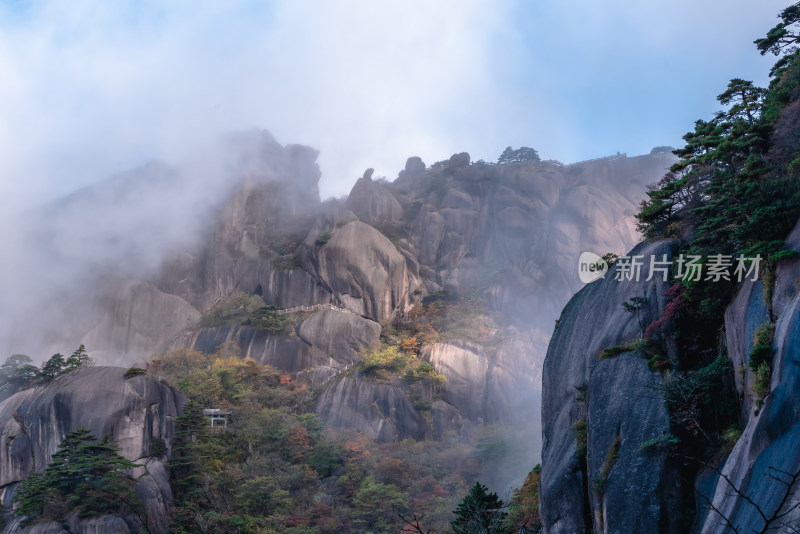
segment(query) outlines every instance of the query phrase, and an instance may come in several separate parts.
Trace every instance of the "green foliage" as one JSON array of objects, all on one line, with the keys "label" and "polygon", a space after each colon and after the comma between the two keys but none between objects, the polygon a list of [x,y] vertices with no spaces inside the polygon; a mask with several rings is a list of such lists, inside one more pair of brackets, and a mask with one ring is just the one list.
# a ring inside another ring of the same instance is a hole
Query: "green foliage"
[{"label": "green foliage", "polygon": [[124,378],[127,379],[133,378],[133,377],[147,374],[147,370],[136,367],[130,367],[124,374]]},{"label": "green foliage", "polygon": [[537,151],[534,149],[527,147],[521,147],[515,150],[508,146],[499,157],[497,163],[502,164],[518,162],[530,162],[537,163],[541,161]]},{"label": "green foliage", "polygon": [[642,323],[641,315],[640,313],[647,301],[647,299],[643,297],[631,297],[628,302],[623,302],[622,306],[625,312],[632,314],[636,317],[640,333],[640,340],[644,335],[644,326]]},{"label": "green foliage", "polygon": [[[798,33],[797,27],[800,22],[800,6],[796,3],[784,9],[779,15],[781,22],[770,30],[764,38],[758,39],[754,42],[762,56],[769,52],[777,56],[786,53],[793,54],[797,49],[797,44],[800,39],[800,33]],[[770,74],[776,76],[783,72],[787,66],[790,55],[779,59],[777,63],[773,67]]]},{"label": "green foliage", "polygon": [[38,368],[32,365],[32,361],[27,355],[17,354],[10,356],[0,368],[0,399],[7,397],[17,392],[54,379],[63,374],[85,366],[91,365],[92,361],[85,349],[84,345],[80,345],[67,359],[59,353],[53,355]]},{"label": "green foliage", "polygon": [[497,534],[504,534],[506,518],[505,505],[501,499],[494,493],[489,493],[487,487],[477,482],[454,511],[456,517],[450,524],[452,531],[456,534],[470,534],[474,533]]},{"label": "green foliage", "polygon": [[117,454],[120,449],[112,444],[107,437],[99,441],[87,429],[81,428],[65,436],[44,473],[36,474],[24,480],[18,485],[14,500],[17,505],[15,512],[24,518],[25,524],[38,520],[64,520],[77,508],[81,517],[105,514],[120,515],[138,511],[141,506],[133,490],[134,482],[124,472],[138,466]]},{"label": "green foliage", "polygon": [[63,355],[59,353],[56,353],[49,358],[42,366],[39,375],[42,380],[47,381],[51,380],[55,378],[66,371],[67,367],[66,361]]},{"label": "green foliage", "polygon": [[332,233],[328,231],[321,233],[315,240],[315,244],[318,245],[323,245],[327,243],[331,238],[332,237]]},{"label": "green foliage", "polygon": [[63,373],[85,366],[91,365],[92,361],[87,352],[84,345],[82,344],[66,359]]},{"label": "green foliage", "polygon": [[598,494],[603,495],[605,491],[605,487],[609,476],[618,458],[621,443],[621,439],[619,435],[617,435],[612,442],[602,465],[599,476],[594,480],[594,489]]},{"label": "green foliage", "polygon": [[407,381],[412,382],[421,378],[428,377],[442,383],[446,380],[445,376],[440,374],[427,362],[421,360],[414,354],[401,351],[399,346],[390,346],[381,350],[365,350],[362,355],[363,361],[361,369],[365,374],[374,378],[388,378],[392,376],[403,376]]},{"label": "green foliage", "polygon": [[575,386],[576,391],[577,389],[578,394],[576,397],[576,402],[581,403],[586,403],[587,401],[588,386],[588,382],[585,381],[578,386]]},{"label": "green foliage", "polygon": [[770,391],[771,383],[771,370],[770,365],[766,362],[761,362],[755,370],[755,373],[753,383],[753,392],[756,396],[756,406],[760,408],[763,404],[763,400]]},{"label": "green foliage", "polygon": [[506,521],[506,527],[509,532],[518,532],[524,527],[529,532],[537,532],[541,531],[542,527],[539,511],[539,494],[540,486],[541,464],[534,467],[528,474],[522,487],[514,490],[512,499],[509,505],[508,514]]},{"label": "green foliage", "polygon": [[32,361],[28,356],[20,354],[14,354],[8,358],[0,368],[0,399],[12,395],[17,392],[33,386],[39,378],[39,370],[36,366],[32,365]]},{"label": "green foliage", "polygon": [[580,419],[574,423],[573,427],[576,444],[576,450],[575,454],[578,459],[583,458],[586,456],[588,448],[588,433],[587,424],[585,419]]},{"label": "green foliage", "polygon": [[243,323],[253,314],[265,306],[263,298],[257,295],[250,295],[243,292],[239,291],[226,298],[218,300],[206,313],[202,318],[200,322],[200,327],[215,327],[230,324]]},{"label": "green foliage", "polygon": [[673,422],[687,439],[686,446],[692,440],[705,442],[706,450],[697,455],[713,455],[715,450],[721,445],[721,433],[737,420],[737,401],[732,389],[732,369],[730,361],[724,355],[720,355],[708,365],[681,375],[674,373],[666,373],[663,382],[656,388],[661,390]]},{"label": "green foliage", "polygon": [[[507,457],[518,436],[498,427],[481,427],[466,435],[444,436],[441,441],[416,441],[408,439],[395,443],[378,444],[365,436],[350,432],[338,436],[324,433],[322,423],[313,412],[317,402],[313,391],[296,377],[239,357],[239,348],[230,345],[220,347],[214,355],[183,349],[155,356],[147,366],[181,389],[191,399],[180,415],[177,432],[172,441],[171,480],[176,501],[170,531],[175,533],[214,532],[317,532],[321,534],[368,531],[379,532],[399,532],[404,526],[397,512],[423,518],[427,528],[445,532],[453,517],[451,512],[469,489],[465,481],[480,476],[493,476],[498,460]],[[412,353],[404,352],[397,346],[410,332],[401,330],[385,363],[406,359],[398,371],[379,370],[393,383],[401,387],[420,410],[430,401],[435,379],[431,378],[432,366],[414,356],[414,343],[406,343]],[[210,431],[208,417],[202,415],[202,408],[220,408],[231,412],[226,431]],[[421,375],[410,383],[403,380],[409,369]],[[150,454],[157,454],[158,448],[154,442]]]},{"label": "green foliage", "polygon": [[283,317],[278,312],[276,307],[269,305],[265,305],[253,310],[241,324],[252,327],[258,330],[275,333],[284,331],[285,325]]},{"label": "green foliage", "polygon": [[202,474],[202,465],[201,461],[202,453],[202,441],[207,435],[208,420],[203,414],[201,405],[192,398],[184,407],[181,414],[176,421],[178,429],[173,444],[173,458],[170,464],[172,483],[177,499],[186,502],[196,498],[201,490]]},{"label": "green foliage", "polygon": [[[783,241],[800,216],[800,173],[800,149],[796,128],[800,118],[800,55],[800,4],[794,2],[780,13],[780,23],[755,42],[762,55],[769,52],[781,56],[770,73],[773,78],[766,90],[738,77],[731,80],[717,99],[726,108],[709,120],[696,120],[693,130],[684,135],[685,145],[674,152],[681,159],[650,191],[637,216],[640,229],[647,239],[676,238],[674,254],[706,256],[721,254],[731,256],[735,265],[739,256],[761,256],[765,301],[770,312],[776,263],[791,253],[784,249]],[[672,421],[674,434],[643,444],[712,462],[721,458],[738,438],[738,406],[730,364],[724,354],[724,313],[736,291],[738,280],[725,281],[684,281],[680,299],[674,299],[668,327],[679,361],[668,363],[675,371],[665,370],[662,390]],[[759,408],[770,387],[773,325],[764,325],[757,331],[755,345],[749,356],[749,368],[754,372],[753,391]],[[653,367],[664,366],[664,359],[655,359]],[[694,474],[687,468],[687,478]]]},{"label": "green foliage", "polygon": [[503,342],[503,332],[499,324],[502,319],[499,313],[490,310],[485,298],[475,293],[456,297],[445,291],[430,292],[423,300],[422,304],[416,304],[409,314],[409,322],[401,326],[403,336],[417,336],[420,341],[428,343],[455,338],[480,345],[488,355],[492,355]]},{"label": "green foliage", "polygon": [[749,355],[748,364],[751,370],[755,371],[764,363],[771,367],[772,356],[773,354],[772,345],[775,328],[775,323],[765,323],[756,330],[755,337],[754,346]]},{"label": "green foliage", "polygon": [[291,255],[275,257],[270,261],[277,269],[288,272],[298,269],[302,267],[299,260],[296,255]]},{"label": "green foliage", "polygon": [[647,350],[648,346],[647,340],[641,339],[640,340],[636,340],[612,347],[604,349],[599,356],[600,361],[613,357],[615,357],[627,352],[638,352]]},{"label": "green foliage", "polygon": [[167,445],[163,438],[159,437],[154,437],[151,442],[150,453],[150,457],[158,459],[163,458],[167,454],[168,450]]},{"label": "green foliage", "polygon": [[640,451],[652,450],[660,452],[675,450],[680,444],[680,438],[672,434],[662,434],[662,435],[644,442],[638,447]]},{"label": "green foliage", "polygon": [[408,508],[408,501],[409,497],[407,493],[400,491],[394,486],[376,481],[372,476],[367,476],[362,481],[353,499],[354,510],[353,515],[353,524],[363,531],[389,532],[395,524],[399,513],[404,513]]}]

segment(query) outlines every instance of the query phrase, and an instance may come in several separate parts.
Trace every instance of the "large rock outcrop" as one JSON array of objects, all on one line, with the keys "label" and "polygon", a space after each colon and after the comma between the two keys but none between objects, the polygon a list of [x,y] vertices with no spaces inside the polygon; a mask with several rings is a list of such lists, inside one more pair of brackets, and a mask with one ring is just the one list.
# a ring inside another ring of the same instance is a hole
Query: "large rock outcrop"
[{"label": "large rock outcrop", "polygon": [[481,348],[473,344],[456,340],[452,340],[444,343],[437,343],[424,347],[421,356],[432,365],[437,372],[444,375],[447,379],[443,388],[445,400],[459,410],[463,416],[473,420],[482,422],[486,421],[487,401],[487,383],[489,376],[489,360]]},{"label": "large rock outcrop", "polygon": [[[763,400],[763,406],[757,407],[752,394],[753,373],[747,365],[747,358],[753,347],[755,329],[770,321],[762,282],[744,283],[725,315],[728,354],[737,370],[737,387],[740,393],[742,420],[745,424],[742,435],[729,455],[716,469],[703,472],[697,484],[698,518],[695,523],[695,530],[706,534],[730,532],[729,524],[739,532],[794,532],[800,524],[800,510],[796,507],[800,499],[800,449],[796,446],[800,439],[800,399],[797,394],[800,383],[800,297],[796,283],[800,274],[800,263],[796,258],[780,263],[776,271],[775,283],[771,305],[775,324],[770,392]],[[787,247],[800,252],[800,223],[787,239]],[[716,512],[708,505],[709,500]]]},{"label": "large rock outcrop", "polygon": [[[613,359],[598,361],[602,350],[640,338],[643,327],[660,316],[664,308],[665,283],[658,275],[650,280],[616,280],[618,265],[611,268],[604,278],[589,284],[576,294],[564,309],[549,345],[543,371],[542,421],[544,440],[540,491],[542,524],[549,533],[599,532],[659,532],[669,524],[670,498],[676,478],[661,455],[639,451],[641,443],[670,432],[670,420],[655,385],[661,380],[658,374],[649,370],[646,360],[637,354],[625,353]],[[671,256],[671,243],[661,242],[638,245],[628,254],[658,257]],[[622,305],[635,296],[647,299],[638,315],[626,312]]]},{"label": "large rock outcrop", "polygon": [[345,308],[376,321],[386,320],[397,314],[406,312],[411,300],[411,294],[419,286],[419,282],[408,269],[406,260],[393,243],[376,229],[360,221],[351,221],[331,232],[324,241],[318,237],[309,236],[306,243],[311,249],[307,262],[316,275],[332,292]]},{"label": "large rock outcrop", "polygon": [[309,315],[289,334],[264,332],[254,328],[235,324],[191,330],[176,342],[176,346],[189,346],[205,352],[213,352],[223,344],[232,343],[241,348],[243,356],[251,358],[262,364],[270,365],[290,373],[295,373],[313,385],[319,385],[345,367],[358,361],[358,353],[365,348],[374,348],[378,345],[381,328],[379,324],[354,313],[325,307],[321,307]]},{"label": "large rock outcrop", "polygon": [[415,408],[413,403],[399,385],[366,379],[355,373],[351,376],[345,376],[326,390],[317,402],[317,412],[326,423],[329,429],[348,429],[360,432],[377,441],[384,442],[393,442],[408,438],[423,440],[431,436],[430,429],[424,417]]},{"label": "large rock outcrop", "polygon": [[371,225],[379,227],[388,223],[401,221],[403,217],[403,210],[401,205],[390,191],[386,188],[381,187],[368,178],[360,178],[353,187],[344,205],[363,221],[367,222]]},{"label": "large rock outcrop", "polygon": [[[44,470],[65,435],[80,428],[87,428],[98,438],[109,436],[119,448],[122,456],[143,466],[132,473],[137,479],[136,491],[145,506],[150,532],[167,533],[172,496],[168,475],[161,459],[152,457],[154,439],[161,438],[169,447],[175,432],[175,420],[184,402],[182,394],[148,376],[137,376],[130,379],[124,379],[125,369],[113,367],[88,367],[69,372],[43,385],[17,393],[0,404],[0,498],[5,506],[10,506],[16,484],[33,473]],[[83,525],[81,532],[96,532]]]}]

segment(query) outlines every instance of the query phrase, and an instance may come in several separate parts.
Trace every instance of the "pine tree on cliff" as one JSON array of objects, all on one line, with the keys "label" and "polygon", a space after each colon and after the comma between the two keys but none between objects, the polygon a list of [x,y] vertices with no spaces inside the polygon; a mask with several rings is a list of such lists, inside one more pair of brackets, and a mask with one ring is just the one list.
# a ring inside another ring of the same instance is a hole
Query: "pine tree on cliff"
[{"label": "pine tree on cliff", "polygon": [[117,454],[121,450],[110,442],[108,437],[98,441],[86,428],[80,428],[65,437],[44,472],[32,475],[18,484],[14,500],[17,505],[16,514],[25,517],[24,523],[39,519],[64,520],[77,508],[81,517],[106,514],[118,515],[131,512],[137,513],[140,504],[133,490],[134,481],[125,473],[138,465]]}]

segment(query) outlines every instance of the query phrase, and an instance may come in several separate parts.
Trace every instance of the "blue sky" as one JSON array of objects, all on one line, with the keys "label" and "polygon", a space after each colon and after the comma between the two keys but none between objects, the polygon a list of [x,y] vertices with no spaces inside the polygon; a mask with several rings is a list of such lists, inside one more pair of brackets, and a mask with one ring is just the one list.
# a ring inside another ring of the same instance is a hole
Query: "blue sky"
[{"label": "blue sky", "polygon": [[44,2],[16,0],[0,5],[0,209],[14,209],[57,195],[155,158],[176,162],[222,131],[252,128],[269,129],[281,143],[305,143],[321,149],[322,197],[344,195],[366,167],[375,167],[377,176],[395,177],[409,155],[419,155],[429,164],[459,151],[468,151],[474,159],[494,160],[506,145],[535,147],[543,157],[569,162],[620,152],[644,154],[657,145],[678,145],[697,118],[710,118],[719,107],[715,99],[733,76],[765,84],[773,57],[760,57],[752,43],[777,22],[776,15],[789,1],[716,0],[590,1],[564,0],[316,1],[309,0],[200,2],[194,1]]}]

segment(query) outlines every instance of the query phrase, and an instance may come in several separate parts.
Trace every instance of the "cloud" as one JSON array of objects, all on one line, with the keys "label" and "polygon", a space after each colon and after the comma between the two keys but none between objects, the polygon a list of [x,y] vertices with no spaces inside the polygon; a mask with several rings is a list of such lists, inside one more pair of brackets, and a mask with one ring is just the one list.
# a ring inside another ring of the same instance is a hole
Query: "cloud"
[{"label": "cloud", "polygon": [[[633,2],[629,0],[552,2],[453,0],[356,1],[316,2],[310,0],[202,2],[178,0],[172,2],[75,0],[71,2],[20,1],[0,3],[0,211],[7,256],[25,255],[13,268],[19,277],[37,272],[36,284],[45,285],[54,275],[35,266],[46,259],[22,251],[36,245],[25,241],[8,244],[18,215],[88,184],[156,159],[172,163],[195,161],[221,132],[257,128],[269,129],[281,143],[305,143],[320,149],[321,196],[343,196],[367,166],[392,179],[410,155],[420,155],[428,164],[465,149],[476,159],[494,160],[505,146],[533,146],[545,157],[567,162],[624,151],[634,155],[664,144],[676,144],[697,118],[709,118],[719,106],[714,99],[731,77],[751,78],[763,85],[773,57],[760,58],[751,42],[769,29],[785,2],[733,0]],[[147,219],[149,203],[115,215],[123,233]],[[206,193],[217,191],[218,173],[197,169],[196,188]],[[194,230],[180,225],[184,214],[176,212],[174,243]],[[147,264],[155,265],[167,246],[155,249]],[[102,252],[103,261],[113,262],[114,248]]]},{"label": "cloud", "polygon": [[0,110],[0,141],[15,148],[0,164],[2,175],[20,177],[3,181],[2,192],[31,201],[49,192],[60,193],[153,158],[177,159],[220,131],[257,127],[271,130],[281,142],[304,142],[322,149],[323,190],[331,194],[345,194],[353,181],[367,165],[393,177],[409,155],[445,157],[458,148],[447,116],[472,116],[477,124],[489,116],[479,107],[496,95],[487,76],[492,36],[501,29],[503,6],[477,2],[327,3],[306,2],[256,3],[135,2],[121,3],[81,2],[13,5],[2,12],[0,62],[3,98],[9,105]]},{"label": "cloud", "polygon": [[151,1],[105,2],[81,0],[67,3],[13,2],[0,6],[0,141],[6,149],[0,161],[0,208],[6,210],[54,196],[155,158],[177,160],[220,132],[257,127],[269,129],[279,141],[306,143],[321,149],[322,195],[343,195],[366,166],[392,179],[409,155],[420,155],[429,163],[466,149],[476,158],[494,159],[506,144],[534,146],[544,155],[568,161],[617,151],[641,152],[656,144],[677,143],[696,118],[712,114],[715,96],[730,77],[766,73],[770,59],[760,58],[750,43],[775,22],[775,15],[785,2],[770,0],[757,4],[741,0],[631,2],[627,0],[603,2],[440,1],[371,2],[350,0],[337,2],[235,0],[230,2]]}]

